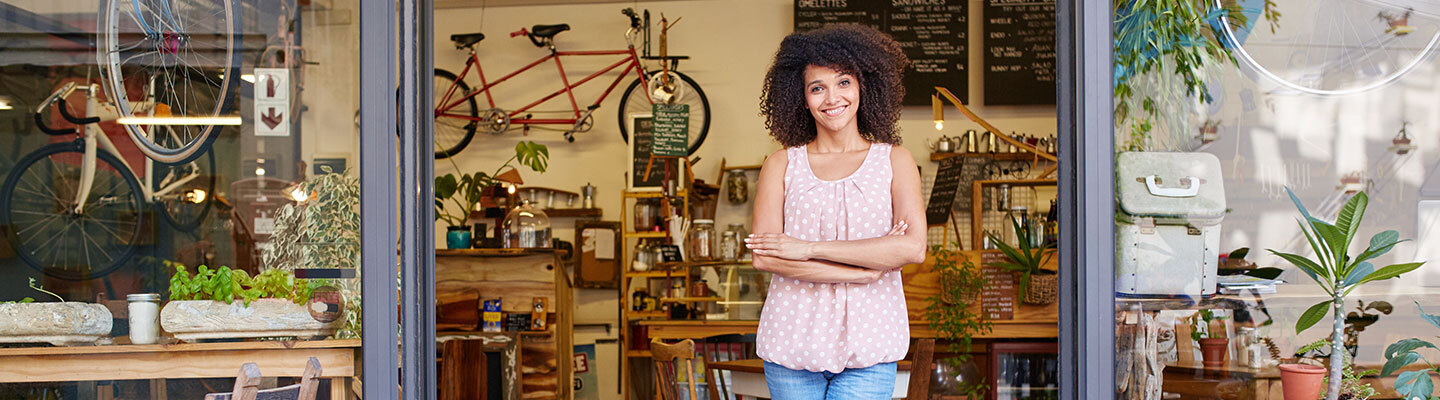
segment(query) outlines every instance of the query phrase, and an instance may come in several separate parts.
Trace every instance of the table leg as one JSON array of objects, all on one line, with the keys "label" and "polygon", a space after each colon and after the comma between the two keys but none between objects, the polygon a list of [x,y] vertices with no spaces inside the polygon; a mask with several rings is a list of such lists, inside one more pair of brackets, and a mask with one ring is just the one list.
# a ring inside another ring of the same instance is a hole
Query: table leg
[{"label": "table leg", "polygon": [[168,398],[166,380],[164,379],[152,379],[150,382],[150,396],[152,400],[163,400]]},{"label": "table leg", "polygon": [[330,400],[348,400],[354,398],[350,395],[351,391],[346,378],[340,377],[330,378]]},{"label": "table leg", "polygon": [[114,400],[114,381],[99,384],[97,388],[96,399],[99,400]]}]

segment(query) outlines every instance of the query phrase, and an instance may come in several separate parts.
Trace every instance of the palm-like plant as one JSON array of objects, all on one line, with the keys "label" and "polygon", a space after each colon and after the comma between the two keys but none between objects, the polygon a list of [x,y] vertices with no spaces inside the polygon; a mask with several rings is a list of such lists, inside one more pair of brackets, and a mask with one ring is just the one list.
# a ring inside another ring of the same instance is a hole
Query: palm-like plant
[{"label": "palm-like plant", "polygon": [[1274,254],[1297,266],[1331,297],[1308,308],[1295,324],[1297,333],[1304,331],[1333,313],[1333,330],[1330,341],[1331,348],[1327,400],[1337,400],[1340,394],[1344,359],[1344,305],[1346,296],[1365,283],[1397,277],[1421,266],[1423,262],[1405,263],[1386,266],[1378,269],[1368,261],[1385,254],[1401,241],[1398,232],[1389,230],[1374,235],[1366,249],[1357,255],[1351,257],[1349,249],[1357,234],[1368,203],[1368,196],[1362,191],[1348,200],[1341,210],[1334,225],[1313,217],[1287,186],[1287,192],[1304,219],[1299,224],[1315,255],[1314,260],[1299,255],[1268,250]]},{"label": "palm-like plant", "polygon": [[1005,254],[1010,261],[991,263],[990,265],[1022,274],[1019,284],[1019,293],[1027,293],[1032,274],[1052,273],[1041,268],[1052,254],[1046,251],[1053,247],[1053,243],[1043,243],[1037,247],[1033,247],[1034,236],[1029,229],[1023,228],[1012,215],[1010,221],[1018,240],[1018,248],[1009,245],[992,233],[988,235],[989,239]]}]

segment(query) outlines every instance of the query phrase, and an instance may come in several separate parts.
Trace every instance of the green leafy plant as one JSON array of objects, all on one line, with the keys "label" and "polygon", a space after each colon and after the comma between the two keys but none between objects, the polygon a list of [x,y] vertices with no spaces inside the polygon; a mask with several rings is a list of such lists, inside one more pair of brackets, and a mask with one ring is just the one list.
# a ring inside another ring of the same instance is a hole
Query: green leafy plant
[{"label": "green leafy plant", "polygon": [[1207,309],[1202,309],[1197,312],[1196,317],[1191,319],[1191,338],[1197,342],[1202,339],[1218,337],[1215,332],[1212,332],[1210,328],[1211,322],[1226,319],[1226,317],[1216,315],[1213,310]]},{"label": "green leafy plant", "polygon": [[335,173],[326,166],[321,166],[323,173],[311,177],[292,188],[295,202],[283,206],[276,213],[274,230],[269,245],[262,254],[265,267],[287,270],[318,267],[355,269],[358,265],[358,248],[360,228],[359,203],[359,182],[356,176],[346,173]]},{"label": "green leafy plant", "polygon": [[[1193,98],[1205,103],[1211,103],[1206,80],[1209,74],[1206,69],[1236,62],[1234,57],[1220,40],[1223,35],[1216,31],[1221,14],[1226,16],[1233,29],[1248,29],[1249,19],[1237,1],[1225,0],[1221,9],[1212,9],[1212,0],[1112,0],[1114,41],[1113,46],[1114,77],[1113,82],[1114,110],[1117,132],[1128,132],[1128,139],[1116,141],[1121,150],[1142,150],[1147,148],[1152,132],[1157,128],[1174,132],[1183,131],[1186,108],[1194,106]],[[1273,0],[1266,0],[1261,11],[1272,32],[1277,28],[1280,15]],[[1164,70],[1172,71],[1170,75],[1161,75]]]},{"label": "green leafy plant", "polygon": [[1301,333],[1329,315],[1333,315],[1333,330],[1330,341],[1330,377],[1326,400],[1338,400],[1344,352],[1344,306],[1346,296],[1364,283],[1393,278],[1422,266],[1423,262],[1403,263],[1377,268],[1368,261],[1386,254],[1400,241],[1398,231],[1388,230],[1374,235],[1366,249],[1357,255],[1351,256],[1349,248],[1356,237],[1368,203],[1368,196],[1361,191],[1349,199],[1341,209],[1334,225],[1313,217],[1291,190],[1287,187],[1287,192],[1304,219],[1298,223],[1317,259],[1312,260],[1299,255],[1268,250],[1274,254],[1295,265],[1320,286],[1330,298],[1313,305],[1303,312],[1296,324],[1296,332]]},{"label": "green leafy plant", "polygon": [[[503,163],[492,173],[479,172],[458,175],[452,174],[436,177],[434,189],[435,199],[435,217],[437,221],[442,220],[450,226],[464,226],[470,212],[484,195],[484,191],[499,182],[498,177],[508,168],[517,168],[510,164],[516,162],[538,173],[544,173],[548,165],[548,150],[547,146],[528,141],[523,141],[516,144],[515,155]],[[454,213],[447,211],[447,200],[459,209]],[[454,162],[453,158],[447,158],[458,172],[459,168]]]},{"label": "green leafy plant", "polygon": [[1052,274],[1056,272],[1045,270],[1041,268],[1054,253],[1047,251],[1053,247],[1054,243],[1043,243],[1038,247],[1032,247],[1031,243],[1035,241],[1028,229],[1023,228],[1012,215],[1010,221],[1018,240],[1018,248],[1011,246],[993,234],[988,234],[990,241],[996,245],[1010,261],[1006,262],[997,262],[989,265],[1022,274],[1019,284],[1019,293],[1027,293],[1032,274]]},{"label": "green leafy plant", "polygon": [[44,289],[41,285],[37,284],[36,280],[32,277],[33,278],[29,278],[29,287],[37,291],[53,296],[61,302],[66,302],[62,297],[54,293]]},{"label": "green leafy plant", "polygon": [[[935,260],[932,268],[939,276],[939,292],[924,299],[927,303],[923,313],[931,328],[940,334],[940,338],[947,341],[949,351],[957,356],[946,358],[946,362],[958,369],[969,360],[973,334],[992,332],[993,322],[973,307],[986,281],[980,269],[958,252],[936,245],[931,252]],[[961,394],[975,398],[988,392],[988,387],[982,382],[965,385]]]},{"label": "green leafy plant", "polygon": [[[1362,382],[1363,378],[1377,375],[1380,371],[1372,369],[1367,369],[1356,372],[1353,363],[1347,363],[1342,372],[1342,378],[1340,388],[1339,400],[1366,400],[1378,395],[1378,391],[1369,384]],[[1322,385],[1328,385],[1329,377],[1325,377],[1322,381]]]},{"label": "green leafy plant", "polygon": [[331,283],[323,280],[307,280],[298,286],[292,272],[278,269],[267,269],[252,277],[242,270],[231,269],[225,266],[213,270],[203,265],[196,268],[196,273],[192,276],[183,265],[167,261],[167,265],[173,266],[176,272],[172,275],[170,283],[170,300],[210,300],[231,303],[240,298],[247,307],[254,301],[263,298],[273,298],[289,300],[297,304],[303,304],[309,300],[310,294],[315,288]]},{"label": "green leafy plant", "polygon": [[[1404,367],[1420,362],[1426,364],[1424,369],[1401,372],[1394,383],[1394,389],[1406,399],[1430,399],[1434,389],[1434,384],[1429,374],[1433,372],[1440,373],[1440,366],[1431,363],[1416,351],[1425,348],[1440,350],[1440,348],[1430,342],[1416,338],[1407,338],[1387,346],[1385,353],[1386,362],[1381,371],[1381,376],[1389,376]],[[1417,308],[1423,320],[1440,330],[1440,315],[1426,314],[1417,301]]]}]

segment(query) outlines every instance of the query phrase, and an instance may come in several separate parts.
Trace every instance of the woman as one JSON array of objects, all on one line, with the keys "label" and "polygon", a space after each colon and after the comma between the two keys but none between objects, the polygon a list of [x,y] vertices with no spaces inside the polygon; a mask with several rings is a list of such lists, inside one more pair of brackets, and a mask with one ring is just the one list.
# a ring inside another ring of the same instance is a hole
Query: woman
[{"label": "woman", "polygon": [[890,399],[898,361],[906,355],[909,340],[908,323],[899,267],[925,260],[925,225],[918,170],[910,152],[901,147],[896,126],[904,93],[900,75],[908,62],[895,41],[877,30],[857,25],[843,25],[789,36],[783,40],[765,80],[760,110],[773,137],[786,147],[770,155],[762,166],[755,200],[753,230],[745,243],[753,251],[755,268],[774,273],[758,330],[757,354],[764,359],[767,383],[773,399]]}]

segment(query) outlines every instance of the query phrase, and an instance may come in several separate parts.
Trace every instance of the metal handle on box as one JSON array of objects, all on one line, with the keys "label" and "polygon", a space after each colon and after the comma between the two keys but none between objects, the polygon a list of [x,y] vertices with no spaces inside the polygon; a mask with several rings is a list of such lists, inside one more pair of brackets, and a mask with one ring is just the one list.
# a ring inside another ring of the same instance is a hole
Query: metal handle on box
[{"label": "metal handle on box", "polygon": [[1200,179],[1194,177],[1186,177],[1181,179],[1188,184],[1188,187],[1176,188],[1162,188],[1157,183],[1157,176],[1153,175],[1145,177],[1145,183],[1149,192],[1153,195],[1163,197],[1173,197],[1177,198],[1188,197],[1193,197],[1199,194]]}]

